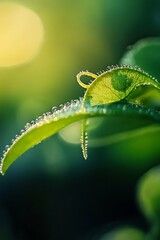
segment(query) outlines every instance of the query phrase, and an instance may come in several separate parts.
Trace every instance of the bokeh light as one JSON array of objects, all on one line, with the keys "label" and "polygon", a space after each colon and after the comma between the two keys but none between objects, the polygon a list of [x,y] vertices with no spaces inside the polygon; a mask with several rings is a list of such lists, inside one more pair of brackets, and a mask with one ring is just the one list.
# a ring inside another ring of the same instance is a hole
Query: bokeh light
[{"label": "bokeh light", "polygon": [[[159,163],[159,132],[149,133],[106,145],[105,140],[107,136],[129,130],[134,130],[146,123],[146,127],[151,123],[144,119],[123,118],[115,116],[110,118],[91,120],[88,126],[89,145],[88,150],[88,160],[84,162],[79,141],[81,132],[79,123],[68,127],[55,136],[48,139],[26,153],[13,164],[4,177],[0,176],[0,239],[10,240],[49,239],[89,240],[107,237],[113,231],[112,237],[119,236],[125,236],[130,240],[130,236],[143,236],[143,230],[147,233],[148,227],[145,218],[138,208],[135,195],[137,183],[141,176],[150,168]],[[160,2],[156,0],[120,0],[100,0],[96,1],[88,0],[75,1],[55,0],[0,0],[0,149],[1,153],[6,145],[17,135],[26,123],[34,120],[45,112],[51,111],[52,107],[60,105],[83,96],[85,91],[77,84],[76,75],[82,70],[96,73],[106,69],[108,65],[119,64],[124,53],[136,42],[143,38],[160,35]],[[153,174],[149,180],[153,189],[150,196],[155,198]],[[127,233],[119,226],[133,226]],[[155,190],[159,188],[159,176],[157,182]],[[148,206],[151,203],[143,201]],[[144,198],[149,195],[143,194]],[[146,186],[150,186],[147,181]]]},{"label": "bokeh light", "polygon": [[44,31],[41,19],[39,17],[34,11],[22,5],[12,2],[1,2],[0,5],[0,54],[0,67],[7,67],[15,65],[24,63],[30,61],[37,53],[42,43],[44,35]]},{"label": "bokeh light", "polygon": [[101,238],[99,239],[102,240],[145,240],[146,238],[145,234],[141,231],[138,229],[131,227],[120,227],[116,229],[115,229],[111,232],[107,234]]}]

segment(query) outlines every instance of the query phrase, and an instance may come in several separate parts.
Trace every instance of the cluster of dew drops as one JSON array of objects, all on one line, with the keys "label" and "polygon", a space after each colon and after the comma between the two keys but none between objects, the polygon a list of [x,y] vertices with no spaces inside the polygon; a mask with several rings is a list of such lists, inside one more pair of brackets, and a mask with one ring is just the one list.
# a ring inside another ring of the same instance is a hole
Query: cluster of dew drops
[{"label": "cluster of dew drops", "polygon": [[144,70],[138,66],[132,66],[127,64],[123,64],[121,65],[112,65],[107,67],[105,71],[104,70],[99,72],[99,73],[96,74],[100,75],[106,72],[107,71],[113,70],[116,69],[114,70],[118,69],[122,69],[126,68],[140,72],[146,75],[156,81],[158,80],[156,78],[152,76]]},{"label": "cluster of dew drops", "polygon": [[[4,152],[3,150],[3,155],[0,160],[1,161],[0,168],[0,172],[2,172],[2,166],[3,160],[12,146],[27,132],[46,123],[51,123],[49,122],[55,121],[61,118],[63,118],[74,115],[74,114],[80,110],[84,102],[82,97],[77,100],[72,100],[71,102],[67,102],[65,105],[61,105],[57,108],[58,107],[53,107],[50,112],[47,112],[40,116],[34,121],[28,122],[20,132],[20,134],[15,136],[14,140],[13,138],[10,145],[6,145]],[[131,69],[136,70],[145,74],[150,77],[154,80],[156,81],[156,79],[138,67],[133,67],[129,65],[124,65],[120,66],[116,65],[112,65],[112,66],[107,67],[106,71],[102,71],[99,73],[96,74],[100,75],[104,73],[104,72],[109,71],[115,69],[120,69],[127,68]],[[87,151],[87,133],[85,133],[85,147],[84,151]],[[91,110],[93,110],[93,112],[99,110],[100,112],[100,109],[96,109],[99,107],[97,106]],[[103,114],[107,113],[106,112],[106,109],[102,108]],[[125,105],[123,110],[126,110],[126,106]],[[153,115],[152,111],[149,115]]]},{"label": "cluster of dew drops", "polygon": [[55,121],[61,118],[64,118],[70,116],[79,110],[80,110],[83,102],[83,98],[80,98],[76,100],[71,100],[71,102],[67,102],[66,104],[62,104],[58,107],[52,107],[51,111],[49,112],[47,112],[38,117],[37,119],[30,122],[26,123],[24,127],[20,132],[20,134],[15,136],[16,137],[11,140],[11,144],[5,146],[5,150],[3,151],[3,155],[0,160],[1,161],[0,168],[0,173],[2,170],[2,164],[3,160],[12,146],[26,133],[31,130],[37,127],[39,127],[46,123],[51,123],[49,122]]}]

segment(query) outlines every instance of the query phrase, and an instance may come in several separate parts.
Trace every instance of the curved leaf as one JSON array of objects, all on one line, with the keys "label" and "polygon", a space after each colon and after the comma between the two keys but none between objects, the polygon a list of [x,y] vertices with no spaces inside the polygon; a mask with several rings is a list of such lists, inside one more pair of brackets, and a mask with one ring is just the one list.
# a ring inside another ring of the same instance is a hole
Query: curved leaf
[{"label": "curved leaf", "polygon": [[136,115],[145,116],[155,120],[156,121],[160,121],[160,113],[151,109],[147,109],[143,107],[134,104],[122,103],[117,103],[95,106],[91,107],[89,106],[84,108],[82,100],[77,100],[76,102],[72,102],[68,105],[59,110],[57,110],[51,113],[47,113],[40,117],[34,122],[26,124],[24,130],[22,130],[20,135],[15,138],[10,146],[6,146],[6,149],[1,160],[1,173],[4,174],[11,164],[21,155],[29,149],[42,141],[47,138],[56,133],[61,129],[74,122],[84,119],[100,116],[104,116],[124,114]]},{"label": "curved leaf", "polygon": [[[149,85],[154,87],[158,89],[160,89],[160,83],[153,77],[139,68],[134,68],[130,66],[125,65],[120,67],[118,66],[114,66],[110,68],[109,67],[106,71],[99,75],[96,75],[89,72],[80,72],[77,76],[77,80],[79,84],[83,87],[87,89],[84,96],[84,105],[89,104],[92,106],[103,104],[116,102],[119,101],[126,100],[129,102],[130,98],[130,94],[137,90],[138,87],[146,85],[147,86]],[[85,75],[93,77],[95,79],[88,85],[87,85],[81,82],[80,77],[82,76]]]},{"label": "curved leaf", "polygon": [[90,140],[90,147],[100,147],[109,145],[126,140],[133,139],[131,138],[136,138],[142,136],[146,134],[155,133],[159,133],[160,131],[160,125],[158,124],[150,124],[152,125],[141,127],[136,128],[138,129],[129,130],[118,133],[113,134],[109,136],[101,138],[95,138]]},{"label": "curved leaf", "polygon": [[[21,155],[30,148],[34,146],[57,132],[66,126],[72,123],[83,119],[82,130],[82,148],[85,159],[87,158],[87,146],[86,123],[86,119],[97,116],[105,116],[119,114],[134,114],[145,115],[152,118],[158,122],[160,119],[160,113],[154,109],[144,108],[140,100],[137,101],[138,96],[143,94],[143,89],[137,93],[138,95],[130,97],[134,91],[136,93],[137,88],[145,85],[160,89],[160,84],[153,78],[143,71],[126,66],[120,67],[117,66],[110,69],[98,76],[88,72],[82,72],[77,75],[77,79],[81,86],[88,88],[83,99],[77,100],[65,105],[57,110],[53,109],[53,112],[44,114],[38,118],[35,122],[27,123],[23,130],[21,130],[21,134],[13,140],[11,146],[6,146],[1,162],[0,170],[3,175],[10,165]],[[84,85],[79,78],[83,75],[88,75],[96,79],[89,85]],[[134,103],[140,104],[138,106]]]},{"label": "curved leaf", "polygon": [[130,240],[128,239],[133,240],[146,240],[147,238],[147,237],[144,232],[138,229],[133,227],[123,226],[124,227],[119,227],[108,233],[101,237],[100,240]]},{"label": "curved leaf", "polygon": [[138,200],[141,208],[144,213],[149,219],[153,221],[158,220],[159,222],[160,216],[160,190],[159,192],[160,186],[160,167],[155,167],[150,170],[144,175],[142,177],[139,182],[138,187]]},{"label": "curved leaf", "polygon": [[132,66],[138,66],[146,71],[150,74],[154,76],[159,80],[160,78],[160,55],[158,54],[160,51],[160,39],[159,37],[155,37],[153,38],[149,38],[143,39],[137,42],[131,47],[129,49],[124,55],[121,60],[121,63],[124,64],[128,64]]},{"label": "curved leaf", "polygon": [[[84,106],[92,106],[110,103],[124,101],[135,103],[142,104],[142,99],[140,98],[144,92],[144,86],[151,86],[151,91],[153,87],[160,90],[160,85],[158,81],[147,73],[140,69],[134,68],[125,65],[120,67],[116,66],[109,68],[104,72],[99,75],[94,74],[87,71],[80,72],[77,76],[77,80],[79,84],[83,87],[87,89],[84,96]],[[82,142],[82,150],[85,160],[87,157],[87,143],[86,136],[87,138],[86,127],[86,121],[83,121],[82,126],[82,138],[81,136]],[[81,80],[82,75],[86,75],[95,79],[88,85],[84,84]]]},{"label": "curved leaf", "polygon": [[151,225],[151,230],[149,234],[149,239],[160,239],[160,190],[159,192],[160,186],[160,167],[155,167],[151,169],[148,172],[143,175],[138,183],[137,195],[139,204],[142,210],[145,215],[151,222],[152,226]]}]

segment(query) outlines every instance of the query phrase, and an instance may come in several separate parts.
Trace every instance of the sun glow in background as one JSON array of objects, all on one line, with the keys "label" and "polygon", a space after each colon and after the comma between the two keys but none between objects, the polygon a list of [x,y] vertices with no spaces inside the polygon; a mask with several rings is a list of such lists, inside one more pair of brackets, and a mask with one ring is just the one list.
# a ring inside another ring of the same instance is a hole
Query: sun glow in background
[{"label": "sun glow in background", "polygon": [[[26,123],[36,118],[53,107],[84,95],[83,89],[76,83],[76,74],[82,70],[88,70],[95,73],[105,70],[108,65],[117,64],[127,48],[141,38],[160,35],[160,19],[159,14],[160,4],[158,0],[147,1],[143,0],[99,0],[95,1],[89,0],[76,1],[72,0],[27,0],[0,1],[0,153],[4,148]],[[13,164],[4,177],[0,177],[0,239],[10,240],[43,239],[67,239],[71,240],[80,239],[90,239],[87,234],[91,231],[92,239],[101,231],[105,234],[114,223],[115,219],[118,223],[125,219],[133,221],[139,217],[134,200],[135,183],[142,173],[159,159],[159,133],[143,137],[127,140],[115,145],[89,148],[89,158],[87,162],[83,160],[79,142],[80,128],[79,123],[66,128],[59,134],[47,140],[25,154]],[[89,134],[96,139],[105,137],[108,132],[117,129],[119,125],[125,125],[129,123],[111,118],[107,120],[97,120],[91,123],[92,130]],[[120,234],[124,235],[123,228]],[[120,233],[115,232],[114,236]]]},{"label": "sun glow in background", "polygon": [[38,52],[42,43],[44,35],[44,31],[43,26],[41,20],[35,12],[28,8],[22,5],[10,2],[2,2],[0,5],[0,67],[7,67],[20,64],[25,63],[31,60]]}]

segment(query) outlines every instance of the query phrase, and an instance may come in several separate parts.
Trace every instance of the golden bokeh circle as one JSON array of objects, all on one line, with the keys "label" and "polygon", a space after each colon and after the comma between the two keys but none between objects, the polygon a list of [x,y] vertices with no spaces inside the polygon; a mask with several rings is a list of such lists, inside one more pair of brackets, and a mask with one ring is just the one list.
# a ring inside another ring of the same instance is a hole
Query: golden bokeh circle
[{"label": "golden bokeh circle", "polygon": [[22,5],[16,3],[10,2],[2,2],[0,5],[0,67],[7,67],[28,62],[39,52],[44,36],[44,31],[42,22],[39,16],[32,10]]}]

